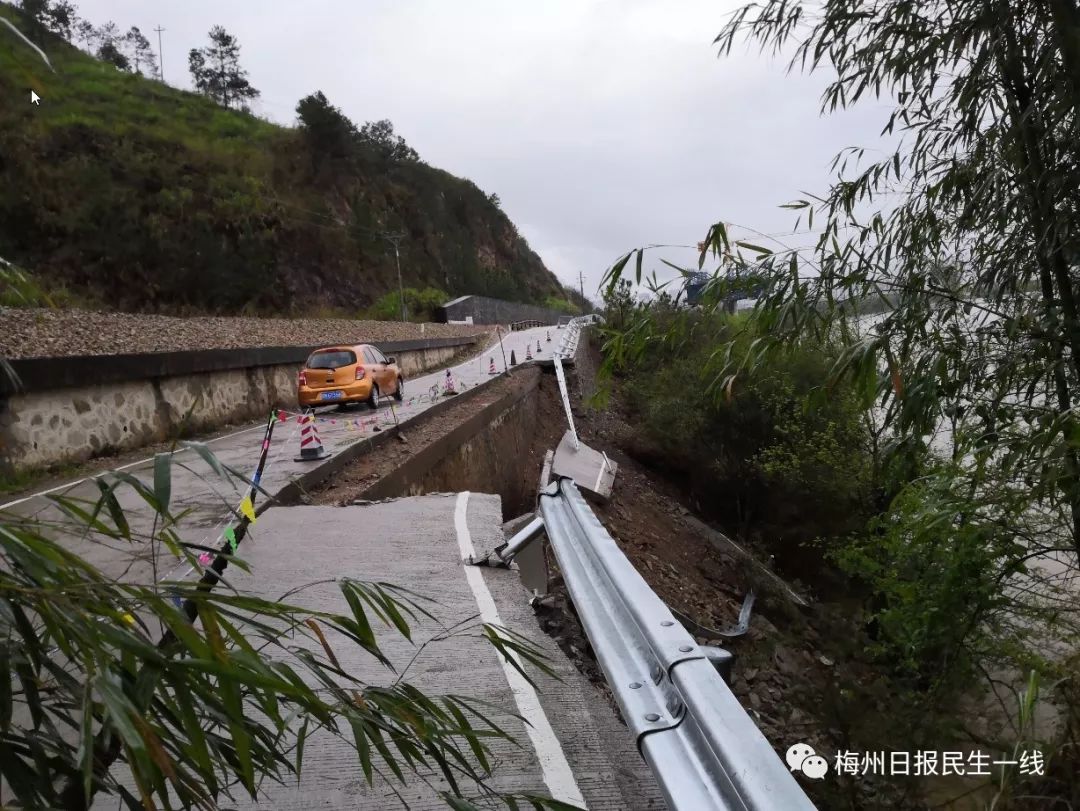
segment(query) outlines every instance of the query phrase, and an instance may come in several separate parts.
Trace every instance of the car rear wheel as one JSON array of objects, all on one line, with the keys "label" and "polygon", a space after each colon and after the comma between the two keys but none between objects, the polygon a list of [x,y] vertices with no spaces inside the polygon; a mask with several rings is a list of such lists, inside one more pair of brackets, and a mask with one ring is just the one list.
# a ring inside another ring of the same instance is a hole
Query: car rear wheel
[{"label": "car rear wheel", "polygon": [[377,410],[380,394],[379,389],[377,384],[373,384],[371,388],[370,395],[366,402],[371,410]]},{"label": "car rear wheel", "polygon": [[400,375],[397,379],[397,385],[393,396],[396,401],[400,402],[403,400],[404,390],[404,382]]}]

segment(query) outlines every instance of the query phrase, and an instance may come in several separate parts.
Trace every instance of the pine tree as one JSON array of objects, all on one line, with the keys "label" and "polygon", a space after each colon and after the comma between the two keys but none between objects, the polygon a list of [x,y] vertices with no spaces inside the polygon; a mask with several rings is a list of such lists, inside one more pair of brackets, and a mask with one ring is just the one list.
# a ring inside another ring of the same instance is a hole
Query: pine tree
[{"label": "pine tree", "polygon": [[237,40],[221,26],[215,26],[209,31],[210,45],[200,49],[192,49],[189,53],[189,67],[196,89],[226,107],[236,106],[240,109],[247,109],[247,101],[260,95],[259,91],[249,83],[246,71],[239,66],[240,45]]}]

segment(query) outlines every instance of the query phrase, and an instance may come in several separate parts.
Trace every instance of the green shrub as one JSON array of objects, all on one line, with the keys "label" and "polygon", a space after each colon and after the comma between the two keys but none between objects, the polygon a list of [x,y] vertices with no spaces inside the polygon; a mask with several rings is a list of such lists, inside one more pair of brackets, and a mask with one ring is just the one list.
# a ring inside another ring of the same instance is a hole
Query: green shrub
[{"label": "green shrub", "polygon": [[19,308],[54,307],[76,306],[77,300],[63,287],[49,289],[35,276],[0,259],[0,306]]},{"label": "green shrub", "polygon": [[549,296],[544,301],[543,306],[550,309],[573,315],[581,312],[580,307],[568,300],[557,296]]},{"label": "green shrub", "polygon": [[945,465],[905,487],[886,511],[872,519],[867,529],[834,550],[833,557],[845,572],[871,588],[870,617],[875,639],[870,652],[901,683],[919,692],[949,694],[970,684],[975,675],[975,663],[991,648],[1001,652],[1010,642],[1000,613],[1012,602],[1001,588],[1003,564],[1016,553],[1017,541],[1002,532],[1001,523],[974,509],[964,481],[955,470]]},{"label": "green shrub", "polygon": [[[403,292],[408,319],[415,322],[430,322],[435,320],[438,310],[449,298],[445,291],[430,287],[422,290],[406,287]],[[375,320],[393,321],[401,319],[401,297],[396,290],[382,296],[367,312],[367,316]]]},{"label": "green shrub", "polygon": [[642,339],[621,344],[622,360],[615,365],[631,408],[639,419],[634,430],[639,454],[683,479],[693,497],[727,525],[756,538],[764,550],[777,556],[781,565],[801,570],[803,562],[820,563],[820,553],[807,543],[819,537],[840,537],[865,526],[872,504],[873,459],[861,405],[854,391],[843,385],[824,391],[834,352],[828,342],[806,343],[769,357],[764,363],[724,381],[710,377],[718,346],[731,339],[733,356],[750,352],[758,335],[753,315],[702,314],[669,308],[662,303],[640,308],[649,323],[627,326],[626,334]]}]

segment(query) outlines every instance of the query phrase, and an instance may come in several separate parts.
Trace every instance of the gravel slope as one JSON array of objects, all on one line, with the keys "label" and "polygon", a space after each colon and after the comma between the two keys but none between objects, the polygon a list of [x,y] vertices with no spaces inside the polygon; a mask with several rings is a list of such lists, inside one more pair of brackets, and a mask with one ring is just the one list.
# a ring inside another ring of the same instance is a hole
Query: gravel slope
[{"label": "gravel slope", "polygon": [[372,342],[470,335],[487,331],[489,327],[368,321],[343,319],[300,319],[233,317],[201,317],[181,318],[165,316],[69,310],[0,308],[0,357],[14,358],[173,351],[184,350]]}]

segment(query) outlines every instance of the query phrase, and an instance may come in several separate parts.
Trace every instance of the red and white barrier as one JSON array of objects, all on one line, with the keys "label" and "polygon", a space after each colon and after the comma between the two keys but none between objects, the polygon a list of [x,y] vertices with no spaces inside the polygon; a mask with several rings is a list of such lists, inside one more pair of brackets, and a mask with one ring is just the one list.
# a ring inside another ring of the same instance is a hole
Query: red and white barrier
[{"label": "red and white barrier", "polygon": [[316,422],[313,414],[309,413],[304,416],[300,438],[300,455],[294,458],[294,461],[312,461],[324,459],[330,455],[325,449],[320,439]]}]

